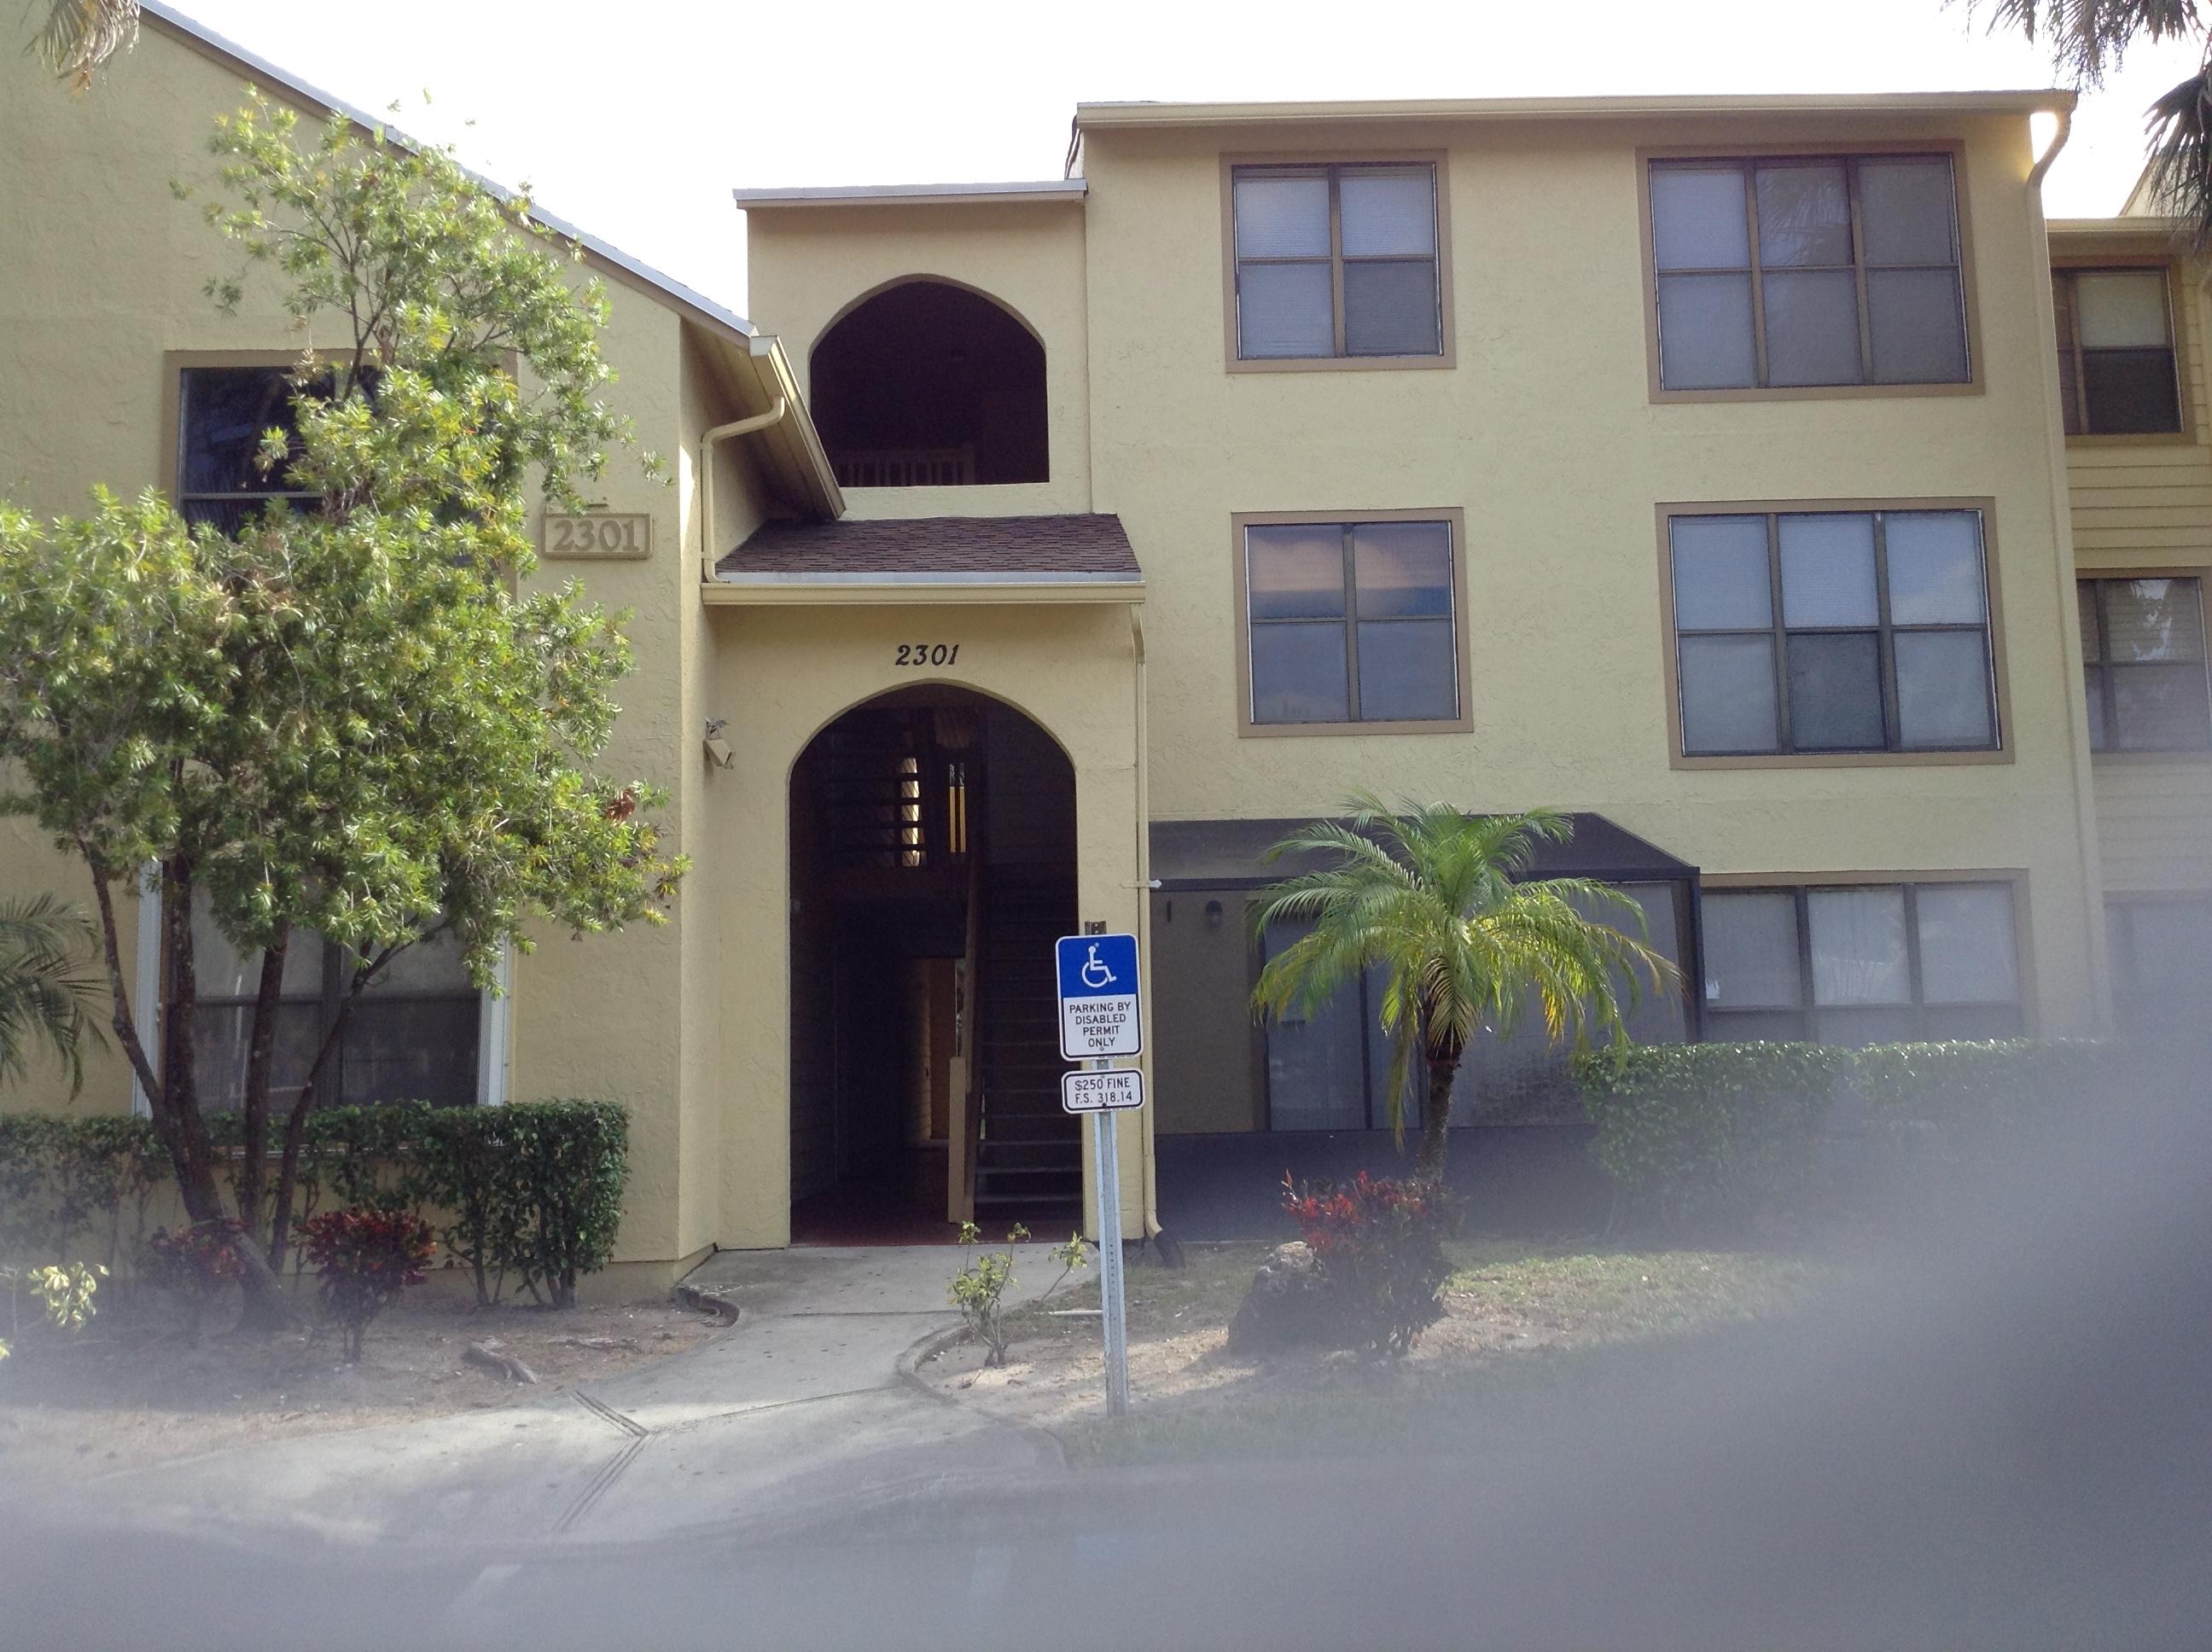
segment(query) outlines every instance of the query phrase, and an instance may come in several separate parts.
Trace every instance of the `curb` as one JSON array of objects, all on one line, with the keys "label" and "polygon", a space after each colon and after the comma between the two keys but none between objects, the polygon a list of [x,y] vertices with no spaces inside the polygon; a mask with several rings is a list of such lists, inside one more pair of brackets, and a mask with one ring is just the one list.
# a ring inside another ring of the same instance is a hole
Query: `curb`
[{"label": "curb", "polygon": [[1066,1442],[1056,1431],[1041,1424],[1000,1416],[938,1388],[920,1374],[919,1365],[969,1339],[968,1328],[961,1324],[924,1336],[899,1356],[895,1368],[901,1383],[934,1403],[961,1409],[1036,1437],[1046,1447],[1060,1472],[1073,1473],[1066,1455]]}]

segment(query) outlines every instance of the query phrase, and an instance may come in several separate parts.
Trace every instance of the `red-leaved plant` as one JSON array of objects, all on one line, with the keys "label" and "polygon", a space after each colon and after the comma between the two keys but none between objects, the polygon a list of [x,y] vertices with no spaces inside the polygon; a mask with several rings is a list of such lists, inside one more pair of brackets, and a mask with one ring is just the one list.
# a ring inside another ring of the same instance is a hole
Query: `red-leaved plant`
[{"label": "red-leaved plant", "polygon": [[347,1362],[358,1362],[368,1325],[406,1289],[423,1280],[434,1248],[430,1224],[409,1212],[358,1206],[312,1217],[301,1228],[304,1259],[318,1272],[319,1298],[325,1312],[343,1327]]},{"label": "red-leaved plant", "polygon": [[148,1283],[171,1294],[183,1307],[188,1336],[196,1344],[200,1337],[207,1302],[224,1287],[240,1279],[246,1267],[240,1251],[248,1242],[241,1221],[227,1216],[170,1231],[161,1228],[145,1241],[140,1272]]},{"label": "red-leaved plant", "polygon": [[1362,1170],[1351,1183],[1318,1181],[1300,1186],[1285,1172],[1283,1205],[1314,1255],[1321,1279],[1346,1319],[1346,1329],[1374,1353],[1402,1356],[1443,1312],[1441,1291],[1451,1270],[1442,1245],[1459,1224],[1461,1206],[1437,1184],[1425,1180],[1375,1178]]}]

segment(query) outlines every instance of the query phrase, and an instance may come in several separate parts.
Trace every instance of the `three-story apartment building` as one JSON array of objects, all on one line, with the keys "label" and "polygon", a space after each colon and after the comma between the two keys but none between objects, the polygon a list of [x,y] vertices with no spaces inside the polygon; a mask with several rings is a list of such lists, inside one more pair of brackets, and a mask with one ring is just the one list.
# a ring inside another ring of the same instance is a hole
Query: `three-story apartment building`
[{"label": "three-story apartment building", "polygon": [[[1073,1122],[1059,1111],[1049,943],[1089,925],[1139,932],[1146,962],[1148,1107],[1114,1121],[1128,1223],[1192,1226],[1298,1169],[1379,1163],[1392,1151],[1370,993],[1261,1028],[1248,998],[1267,947],[1245,920],[1273,841],[1361,789],[1486,810],[1571,809],[1576,836],[1540,860],[1628,889],[1686,986],[1638,1008],[1640,1037],[1869,1040],[2076,1034],[2186,1014],[2172,988],[2201,991],[2212,861],[2201,578],[2212,549],[2200,277],[2155,219],[2046,225],[2039,190],[2071,99],[2045,94],[1081,107],[1065,178],[1031,184],[745,191],[754,325],[574,231],[615,300],[616,395],[648,440],[681,455],[672,489],[612,476],[605,520],[546,519],[544,570],[634,610],[641,671],[625,692],[616,756],[671,789],[670,836],[696,863],[669,928],[516,957],[505,997],[478,999],[428,960],[344,1063],[348,1098],[613,1094],[638,1121],[626,1259],[666,1273],[713,1246],[940,1231],[945,1218],[1072,1219],[1091,1198]],[[233,450],[285,413],[280,367],[301,343],[269,294],[217,318],[197,297],[214,249],[161,185],[246,78],[321,118],[339,106],[149,0],[149,38],[82,108],[7,104],[0,123],[44,158],[27,233],[0,248],[9,361],[71,361],[0,389],[0,483],[34,509],[69,510],[91,482],[164,487],[204,513],[249,490]],[[1559,1053],[1528,1036],[1478,1046],[1455,1115],[1485,1135],[1455,1161],[1476,1175],[1580,1151]],[[82,871],[10,825],[6,885],[70,890]],[[70,206],[90,177],[130,208],[96,234]],[[151,924],[131,963],[147,1016],[164,979]],[[81,1106],[129,1105],[120,1063],[100,1066]],[[88,419],[82,386],[129,386]]]}]

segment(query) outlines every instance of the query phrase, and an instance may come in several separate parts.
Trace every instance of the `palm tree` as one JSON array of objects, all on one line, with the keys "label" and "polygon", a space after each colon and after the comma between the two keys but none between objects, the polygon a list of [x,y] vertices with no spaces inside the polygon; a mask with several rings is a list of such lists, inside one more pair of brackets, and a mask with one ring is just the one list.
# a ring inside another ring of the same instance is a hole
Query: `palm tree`
[{"label": "palm tree", "polygon": [[97,1047],[102,1041],[87,1008],[88,1002],[106,997],[106,988],[82,970],[83,951],[94,939],[91,924],[81,913],[48,896],[0,903],[0,1081],[26,1078],[33,1046],[44,1043],[70,1072],[73,1096],[82,1087],[82,1050],[88,1039]]},{"label": "palm tree", "polygon": [[58,76],[69,79],[79,92],[89,87],[95,70],[118,50],[126,50],[137,41],[141,9],[138,0],[49,0],[47,19],[29,49]]},{"label": "palm tree", "polygon": [[2154,211],[2186,220],[2191,241],[2199,251],[2212,244],[2212,42],[2204,0],[1943,0],[1988,13],[1990,31],[2017,29],[2030,41],[2046,41],[2058,70],[2078,86],[2096,88],[2138,39],[2155,45],[2170,39],[2197,39],[2203,48],[2197,71],[2153,102],[2146,113],[2148,200]]},{"label": "palm tree", "polygon": [[[1267,858],[1322,853],[1333,864],[1290,878],[1262,892],[1253,920],[1261,932],[1277,922],[1313,924],[1262,969],[1253,998],[1261,1016],[1310,1013],[1372,968],[1385,972],[1379,1021],[1392,1042],[1388,1115],[1403,1145],[1402,1097],[1419,1051],[1427,1078],[1417,1174],[1437,1179],[1443,1170],[1453,1079],[1478,1034],[1508,1035],[1528,1010],[1539,1010],[1553,1042],[1570,1037],[1581,1045],[1595,1032],[1619,1047],[1627,1043],[1623,998],[1631,1008],[1640,999],[1639,972],[1659,991],[1680,979],[1671,963],[1644,944],[1643,913],[1628,895],[1583,878],[1519,882],[1540,841],[1567,841],[1572,823],[1553,809],[1497,816],[1468,815],[1447,805],[1401,802],[1396,813],[1364,793],[1349,802],[1347,821],[1319,821],[1283,839]],[[1635,937],[1585,914],[1595,909],[1634,915]]]}]

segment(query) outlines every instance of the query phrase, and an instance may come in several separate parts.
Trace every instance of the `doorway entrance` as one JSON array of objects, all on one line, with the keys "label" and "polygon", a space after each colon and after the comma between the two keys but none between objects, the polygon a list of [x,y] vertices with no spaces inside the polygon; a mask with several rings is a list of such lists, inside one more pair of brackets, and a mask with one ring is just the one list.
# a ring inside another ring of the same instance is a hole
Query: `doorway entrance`
[{"label": "doorway entrance", "polygon": [[1043,1234],[1079,1221],[1083,1173],[1079,1121],[1061,1113],[1053,940],[1076,929],[1075,779],[1067,756],[1040,726],[1002,701],[947,685],[898,689],[848,711],[819,732],[794,764],[790,784],[791,1174],[793,1243],[949,1242],[962,1219],[975,1219],[994,1241],[1017,1220]]}]

